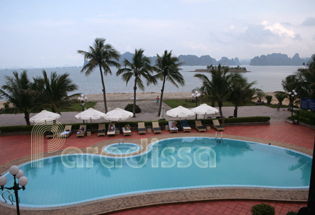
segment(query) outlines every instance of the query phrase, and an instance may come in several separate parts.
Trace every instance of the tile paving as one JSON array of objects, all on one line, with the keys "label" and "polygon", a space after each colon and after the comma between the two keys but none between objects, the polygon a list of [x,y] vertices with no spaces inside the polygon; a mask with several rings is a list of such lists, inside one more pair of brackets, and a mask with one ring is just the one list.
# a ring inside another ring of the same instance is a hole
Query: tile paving
[{"label": "tile paving", "polygon": [[[194,202],[171,204],[166,204],[165,199],[172,194],[162,193],[160,196],[159,205],[142,207],[153,203],[142,204],[141,201],[146,202],[149,198],[139,196],[127,197],[110,201],[106,201],[106,206],[101,202],[80,205],[60,210],[35,211],[23,210],[23,214],[101,214],[109,208],[113,211],[121,209],[133,208],[133,204],[131,200],[138,203],[139,208],[120,211],[112,214],[213,214],[250,214],[250,210],[253,205],[263,202],[271,205],[276,208],[276,214],[285,214],[291,210],[296,211],[301,207],[306,205],[305,200],[305,194],[302,193],[302,199],[297,202],[282,197],[288,197],[284,192],[283,196],[276,201],[272,201],[260,200],[254,201],[244,196],[242,200],[229,200],[230,196],[242,197],[243,193],[251,192],[242,190],[234,190],[231,196],[231,189],[229,194],[224,190],[219,190],[215,193],[225,193],[225,197],[220,197],[221,202],[216,200],[210,201],[205,201],[199,196],[203,191],[198,190],[197,195],[202,202]],[[270,125],[244,126],[228,126],[224,132],[224,137],[229,138],[247,138],[247,140],[259,140],[259,142],[277,144],[309,154],[311,154],[313,148],[315,133],[313,129],[297,125],[292,125],[283,121],[290,113],[286,111],[280,111],[262,106],[248,107],[240,108],[239,115],[245,114],[273,116]],[[0,173],[6,171],[10,165],[22,163],[30,160],[31,148],[31,135],[17,135],[15,136],[0,136]],[[62,149],[74,145],[79,148],[85,148],[92,145],[101,147],[122,138],[137,142],[144,135],[139,135],[133,132],[132,136],[128,136],[124,137],[120,135],[112,137],[97,137],[95,133],[91,137],[77,138],[73,134],[67,139]],[[177,134],[171,134],[167,131],[162,131],[161,135],[148,134],[144,136],[149,139],[153,137],[162,138],[187,135],[214,136],[216,131],[212,129],[202,134],[194,130],[189,134],[185,134],[181,132]],[[15,214],[15,209],[6,208],[0,203],[0,214]],[[11,116],[5,119],[0,114],[0,124],[7,120],[16,123],[21,120]],[[146,120],[157,119],[155,114],[146,113],[142,115]],[[176,193],[176,195],[188,195],[196,197],[194,191],[186,193]],[[233,108],[224,110],[229,116],[233,112]],[[251,195],[261,195],[261,192],[254,191]],[[73,120],[74,117],[69,114],[67,120]],[[282,195],[275,191],[272,196]],[[45,151],[47,151],[47,140],[45,140]],[[155,192],[151,197],[159,196]],[[126,202],[131,204],[124,208]],[[44,156],[50,156],[47,152]],[[135,119],[139,120],[140,116]]]}]

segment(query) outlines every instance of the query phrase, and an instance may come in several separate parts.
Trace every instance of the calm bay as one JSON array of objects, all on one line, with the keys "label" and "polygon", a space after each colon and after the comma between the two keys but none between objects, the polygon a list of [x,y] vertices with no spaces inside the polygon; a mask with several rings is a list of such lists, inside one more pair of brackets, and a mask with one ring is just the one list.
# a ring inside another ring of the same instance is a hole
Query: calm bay
[{"label": "calm bay", "polygon": [[[250,66],[246,65],[247,73],[242,73],[248,80],[249,82],[256,81],[254,87],[262,89],[264,92],[283,91],[281,83],[287,76],[295,73],[299,68],[303,68],[303,66]],[[95,69],[88,77],[84,73],[80,73],[81,67],[68,67],[66,68],[46,68],[26,69],[30,81],[34,77],[38,77],[42,76],[42,70],[45,69],[50,76],[50,72],[56,72],[59,74],[69,73],[72,81],[78,85],[78,90],[73,93],[96,94],[102,94],[102,85],[100,79],[100,73],[98,69]],[[202,83],[199,79],[193,76],[196,74],[195,69],[205,69],[205,66],[182,66],[181,72],[185,80],[185,85],[177,88],[168,82],[165,87],[165,92],[191,92],[195,87],[200,87]],[[117,77],[116,74],[117,69],[112,67],[112,75],[105,76],[106,93],[133,93],[133,79],[131,79],[127,86],[121,77]],[[5,76],[13,76],[11,71],[16,71],[20,73],[24,70],[22,69],[8,69],[4,70],[0,70],[0,86],[4,85],[6,81]],[[160,80],[157,85],[150,85],[146,87],[144,92],[160,92],[163,83]],[[209,75],[210,79],[210,73],[203,73]],[[136,92],[142,92],[140,89]]]}]

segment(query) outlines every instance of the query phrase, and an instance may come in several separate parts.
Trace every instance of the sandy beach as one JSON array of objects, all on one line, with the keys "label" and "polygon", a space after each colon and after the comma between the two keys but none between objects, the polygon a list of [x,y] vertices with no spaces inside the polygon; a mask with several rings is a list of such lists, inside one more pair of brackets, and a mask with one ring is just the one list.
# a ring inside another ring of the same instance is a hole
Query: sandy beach
[{"label": "sandy beach", "polygon": [[[107,101],[128,101],[128,100],[132,101],[133,99],[133,93],[110,93],[106,94]],[[168,99],[190,99],[191,97],[191,92],[165,92],[163,96],[163,100]],[[143,93],[137,93],[137,100],[156,100],[156,96],[160,96],[160,93],[156,92],[151,92],[145,93],[141,92]],[[88,101],[97,101],[95,102],[103,101],[103,94],[91,94],[86,96],[88,99]],[[272,92],[266,92],[267,95],[272,95],[273,97],[272,101],[270,102],[273,104],[277,104],[278,102],[274,95],[276,94]],[[283,102],[284,106],[289,104],[289,99],[285,99]],[[5,107],[3,105],[6,101],[0,101],[0,108],[1,108]],[[262,98],[262,101],[267,102],[266,98]],[[256,101],[258,99],[256,99],[252,101]]]}]

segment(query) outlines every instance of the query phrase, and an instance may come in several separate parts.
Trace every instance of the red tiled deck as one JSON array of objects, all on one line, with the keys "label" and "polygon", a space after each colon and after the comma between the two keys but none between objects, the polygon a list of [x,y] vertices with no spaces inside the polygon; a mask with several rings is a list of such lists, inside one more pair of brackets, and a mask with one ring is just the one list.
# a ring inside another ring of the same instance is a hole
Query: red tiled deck
[{"label": "red tiled deck", "polygon": [[206,214],[217,215],[251,215],[251,209],[254,205],[263,203],[271,205],[275,208],[275,214],[280,215],[285,215],[291,211],[297,212],[301,207],[305,207],[307,205],[304,203],[286,203],[282,202],[250,201],[209,201],[205,202],[199,202],[176,204],[164,205],[148,207],[140,208],[124,211],[113,213],[108,214],[115,215],[144,215],[163,214],[168,215],[191,214],[202,215]]},{"label": "red tiled deck", "polygon": [[[224,134],[256,138],[290,144],[310,149],[313,149],[314,143],[315,131],[312,129],[298,125],[294,125],[284,122],[271,122],[271,125],[253,126],[236,126],[226,127]],[[185,203],[154,206],[128,210],[114,213],[118,215],[136,214],[250,214],[250,209],[253,205],[261,203],[261,201],[206,201],[208,202]],[[0,164],[2,164],[31,154],[31,135],[18,135],[14,136],[0,136]],[[133,132],[133,136],[125,136],[119,135],[111,137],[99,137],[95,134],[89,137],[77,138],[75,134],[73,134],[67,139],[62,149],[72,146],[79,148],[85,148],[101,141],[117,139],[130,139],[128,138],[137,139],[155,136],[158,138],[159,134],[138,135],[137,132]],[[285,214],[290,211],[296,211],[307,204],[274,202],[266,202],[276,208],[276,214]],[[213,134],[216,132],[213,128],[206,133]],[[169,131],[162,131],[162,134],[169,134]],[[198,135],[197,131],[193,129],[192,132]],[[47,144],[47,140],[45,140],[45,147]]]}]

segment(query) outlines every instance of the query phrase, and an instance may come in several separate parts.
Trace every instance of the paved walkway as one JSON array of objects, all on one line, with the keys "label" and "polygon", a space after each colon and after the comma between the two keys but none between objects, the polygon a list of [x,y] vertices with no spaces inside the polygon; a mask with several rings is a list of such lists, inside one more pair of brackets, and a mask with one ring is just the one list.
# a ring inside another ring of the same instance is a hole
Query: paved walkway
[{"label": "paved walkway", "polygon": [[[291,113],[286,110],[281,110],[279,111],[275,108],[270,108],[266,106],[245,106],[243,107],[239,107],[238,112],[238,117],[253,116],[270,116],[272,121],[284,121]],[[136,114],[136,118],[131,118],[125,121],[152,121],[160,119],[157,116],[159,106],[155,100],[147,100],[143,101],[138,101],[137,103],[140,107],[143,113]],[[0,126],[26,125],[24,114],[0,114]],[[75,118],[75,115],[80,112],[62,112],[61,117],[58,121],[62,123],[81,123],[82,121]],[[109,110],[112,110],[118,107],[124,109],[126,105],[131,102],[121,101],[109,101],[108,104]],[[234,107],[223,107],[223,113],[225,117],[232,116],[234,111]],[[103,102],[97,102],[94,108],[103,112],[104,112],[104,107]],[[171,108],[163,102],[163,106],[165,107],[165,112]],[[98,120],[93,120],[93,122],[104,122],[104,119],[100,119]],[[178,119],[166,116],[165,120]],[[218,114],[216,115],[210,115],[213,117],[219,116]],[[196,117],[191,117],[187,119],[193,119]],[[36,114],[31,114],[31,117],[35,115]]]}]

